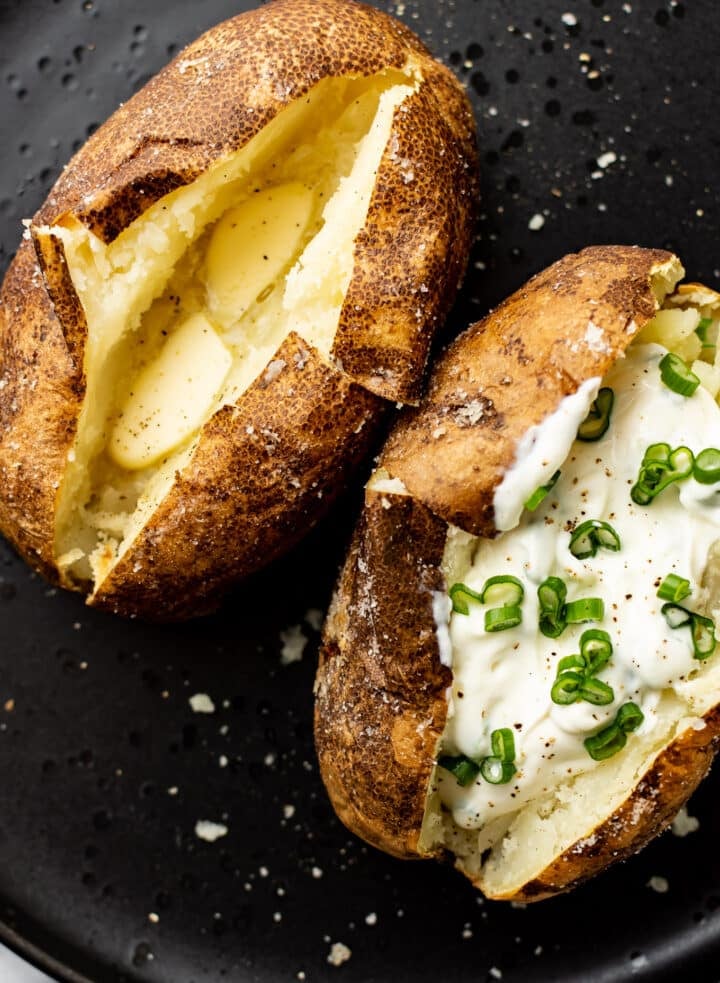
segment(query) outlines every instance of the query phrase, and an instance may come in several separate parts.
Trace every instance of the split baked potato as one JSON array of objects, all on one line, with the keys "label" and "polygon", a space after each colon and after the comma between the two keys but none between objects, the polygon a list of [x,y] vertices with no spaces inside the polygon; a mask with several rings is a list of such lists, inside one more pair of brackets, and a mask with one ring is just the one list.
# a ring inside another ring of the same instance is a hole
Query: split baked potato
[{"label": "split baked potato", "polygon": [[0,529],[30,563],[55,584],[86,592],[90,605],[161,621],[195,615],[215,606],[222,589],[287,549],[316,521],[370,445],[376,424],[390,403],[418,401],[431,337],[451,305],[467,262],[477,198],[477,159],[472,111],[460,85],[405,26],[380,11],[346,0],[278,0],[216,26],[183,51],[97,131],[69,164],[29,226],[3,284],[0,306]]},{"label": "split baked potato", "polygon": [[720,364],[717,352],[720,294],[697,284],[679,285],[683,267],[669,252],[626,247],[593,247],[558,261],[458,338],[438,360],[424,403],[401,413],[366,490],[365,504],[328,615],[316,684],[315,732],[321,772],[335,810],[351,831],[399,858],[448,856],[490,898],[532,901],[567,890],[638,849],[666,827],[708,770],[720,738],[720,652],[714,634],[720,611]]}]

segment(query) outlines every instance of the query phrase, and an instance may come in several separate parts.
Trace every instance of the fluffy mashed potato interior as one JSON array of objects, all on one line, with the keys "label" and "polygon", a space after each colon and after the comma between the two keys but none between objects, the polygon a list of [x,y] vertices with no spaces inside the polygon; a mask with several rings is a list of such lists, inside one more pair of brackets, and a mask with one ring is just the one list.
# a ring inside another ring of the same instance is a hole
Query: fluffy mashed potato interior
[{"label": "fluffy mashed potato interior", "polygon": [[85,312],[88,330],[85,357],[87,391],[57,510],[55,546],[59,567],[72,582],[97,588],[167,493],[176,473],[191,457],[203,424],[223,405],[234,403],[268,365],[291,330],[328,357],[353,269],[355,236],[364,225],[381,158],[390,137],[394,113],[420,82],[419,68],[410,63],[404,70],[389,70],[368,78],[323,79],[302,99],[292,103],[241,150],[214,165],[195,182],[159,200],[108,246],[75,220],[39,232],[62,240],[72,280]]},{"label": "fluffy mashed potato interior", "polygon": [[[591,849],[596,829],[623,804],[661,751],[688,728],[703,728],[702,716],[720,701],[720,656],[717,652],[705,661],[695,661],[693,671],[678,684],[660,688],[653,696],[653,727],[630,735],[622,751],[566,778],[546,780],[543,791],[532,800],[494,810],[500,814],[493,818],[490,811],[480,826],[457,822],[439,790],[443,781],[454,779],[437,766],[431,781],[420,845],[421,850],[437,850],[439,845],[454,854],[460,867],[490,896],[508,896],[539,875],[555,859],[578,842]],[[658,344],[681,356],[716,401],[720,390],[720,359],[717,346],[720,315],[720,294],[696,284],[685,284],[667,297],[672,285],[655,283],[660,308],[632,345]],[[479,543],[475,538],[450,527],[443,565],[448,585],[467,581]],[[701,562],[705,565],[700,595],[703,614],[720,609],[720,543],[715,542]],[[455,695],[437,754],[457,754],[452,738]],[[480,719],[492,714],[489,706],[466,706]],[[641,576],[641,558],[629,561],[635,577]],[[615,627],[608,615],[608,623],[582,627],[605,628],[612,636]],[[674,396],[679,414],[683,412],[683,396]],[[573,651],[571,642],[562,647],[561,655]]]}]

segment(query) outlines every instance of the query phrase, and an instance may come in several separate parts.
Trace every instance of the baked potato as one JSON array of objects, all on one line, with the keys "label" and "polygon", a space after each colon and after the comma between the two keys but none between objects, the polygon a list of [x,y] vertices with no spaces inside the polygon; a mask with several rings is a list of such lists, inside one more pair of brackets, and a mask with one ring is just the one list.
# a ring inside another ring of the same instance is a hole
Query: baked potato
[{"label": "baked potato", "polygon": [[95,133],[68,165],[29,226],[3,284],[0,306],[0,530],[30,563],[55,584],[88,593],[88,603],[123,614],[164,621],[196,615],[214,606],[222,590],[288,548],[315,522],[368,448],[386,405],[418,401],[431,337],[451,306],[467,261],[477,200],[477,157],[472,113],[463,88],[408,28],[384,13],[348,0],[278,0],[216,26],[183,51]]},{"label": "baked potato", "polygon": [[677,285],[684,272],[677,257],[661,250],[597,246],[559,260],[458,338],[440,358],[421,407],[403,411],[380,457],[328,615],[316,683],[315,730],[321,773],[339,818],[356,834],[398,858],[449,857],[489,898],[534,901],[566,890],[637,850],[667,826],[709,768],[720,738],[720,651],[716,651],[715,622],[720,615],[720,363],[717,354],[720,294],[698,284]]}]

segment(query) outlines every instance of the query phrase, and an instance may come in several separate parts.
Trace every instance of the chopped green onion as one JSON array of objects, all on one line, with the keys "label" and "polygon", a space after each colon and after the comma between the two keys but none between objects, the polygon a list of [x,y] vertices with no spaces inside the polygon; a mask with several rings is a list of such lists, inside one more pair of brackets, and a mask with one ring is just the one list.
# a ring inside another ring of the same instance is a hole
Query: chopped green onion
[{"label": "chopped green onion", "polygon": [[670,628],[675,629],[688,626],[691,631],[694,658],[698,660],[704,660],[713,654],[716,648],[715,625],[712,619],[691,611],[675,603],[667,603],[660,609]]},{"label": "chopped green onion", "polygon": [[567,625],[563,615],[567,590],[564,582],[559,577],[548,577],[539,586],[537,591],[539,603],[539,629],[547,637],[554,638],[561,635]]},{"label": "chopped green onion", "polygon": [[604,728],[594,735],[583,740],[584,746],[591,758],[597,761],[602,761],[615,755],[625,747],[627,740],[625,733],[614,723]]},{"label": "chopped green onion", "polygon": [[491,744],[493,756],[498,758],[502,761],[512,763],[515,758],[515,747],[513,731],[509,728],[500,728],[493,731],[491,735]]},{"label": "chopped green onion", "polygon": [[696,614],[695,613],[691,630],[694,652],[694,658],[700,660],[704,660],[713,654],[716,647],[715,626],[712,619]]},{"label": "chopped green onion", "polygon": [[639,707],[631,701],[624,704],[618,709],[615,720],[618,727],[626,734],[636,730],[644,720],[644,715]]},{"label": "chopped green onion", "polygon": [[662,380],[666,386],[676,393],[686,397],[692,396],[700,384],[699,378],[678,355],[668,352],[660,361],[659,366]]},{"label": "chopped green onion", "polygon": [[720,450],[713,448],[706,448],[695,457],[693,465],[692,474],[696,481],[703,484],[713,484],[720,481]]},{"label": "chopped green onion", "polygon": [[661,611],[665,618],[667,623],[671,629],[676,629],[690,624],[692,620],[692,612],[685,608],[675,603],[667,603],[662,606]]},{"label": "chopped green onion", "polygon": [[456,756],[443,756],[438,759],[438,765],[452,774],[461,787],[465,787],[473,782],[480,771],[480,766],[474,761],[464,755]]},{"label": "chopped green onion", "polygon": [[594,557],[600,547],[613,551],[619,551],[621,547],[620,539],[617,533],[609,523],[601,520],[591,519],[583,522],[575,528],[571,536],[569,548],[572,554],[579,559]]},{"label": "chopped green onion", "polygon": [[613,756],[625,747],[627,740],[627,734],[637,729],[644,720],[644,716],[640,708],[633,702],[628,702],[620,707],[617,712],[614,721],[589,738],[585,739],[584,745],[588,753],[594,760],[601,761]]},{"label": "chopped green onion", "polygon": [[583,673],[587,668],[587,664],[583,655],[575,654],[560,659],[557,668],[558,675],[566,671],[573,671],[578,668]]},{"label": "chopped green onion", "polygon": [[529,511],[535,511],[552,489],[560,476],[561,471],[557,470],[552,476],[547,483],[538,487],[532,494],[525,503],[524,507]]},{"label": "chopped green onion", "polygon": [[597,398],[591,405],[588,415],[578,429],[577,438],[582,441],[591,442],[599,440],[606,432],[609,426],[614,400],[614,391],[608,387],[604,387],[599,390]]},{"label": "chopped green onion", "polygon": [[615,698],[614,690],[607,684],[596,678],[588,678],[582,684],[579,690],[579,697],[583,700],[594,705],[606,705],[612,703]]},{"label": "chopped green onion", "polygon": [[695,331],[701,342],[703,350],[707,348],[712,349],[716,348],[717,334],[716,332],[715,342],[709,335],[709,331],[713,324],[713,319],[709,317],[705,318],[701,318]]},{"label": "chopped green onion", "polygon": [[482,604],[482,595],[474,591],[462,583],[458,582],[451,586],[449,590],[449,596],[452,602],[452,611],[465,615],[469,615],[469,601],[474,601]]},{"label": "chopped green onion", "polygon": [[631,498],[636,504],[647,505],[671,483],[689,477],[693,470],[694,456],[689,448],[682,446],[672,450],[666,442],[650,445],[646,450],[641,464],[638,480],[631,490]]},{"label": "chopped green onion", "polygon": [[516,605],[509,605],[490,609],[485,612],[484,625],[486,632],[497,632],[513,628],[520,624],[522,620],[522,612],[520,607]]},{"label": "chopped green onion", "polygon": [[497,785],[509,783],[512,779],[516,772],[515,765],[511,762],[502,761],[500,758],[493,756],[488,756],[481,762],[480,769],[482,776],[488,783]]},{"label": "chopped green onion", "polygon": [[566,622],[570,624],[574,624],[604,620],[604,601],[600,598],[582,598],[569,603],[566,605],[564,614]]},{"label": "chopped green onion", "polygon": [[679,602],[691,594],[690,581],[675,574],[671,573],[664,578],[657,591],[657,597],[667,601]]},{"label": "chopped green onion", "polygon": [[588,673],[592,675],[598,672],[606,665],[613,653],[613,647],[608,633],[599,629],[589,629],[584,631],[580,639],[581,657],[587,667]]},{"label": "chopped green onion", "polygon": [[558,705],[569,705],[577,702],[580,697],[580,690],[584,682],[584,676],[580,673],[572,671],[566,671],[559,674],[551,689],[551,698],[554,703]]},{"label": "chopped green onion", "polygon": [[500,606],[519,605],[524,597],[524,588],[522,582],[516,577],[509,575],[499,575],[487,579],[480,594],[480,598],[483,603]]}]

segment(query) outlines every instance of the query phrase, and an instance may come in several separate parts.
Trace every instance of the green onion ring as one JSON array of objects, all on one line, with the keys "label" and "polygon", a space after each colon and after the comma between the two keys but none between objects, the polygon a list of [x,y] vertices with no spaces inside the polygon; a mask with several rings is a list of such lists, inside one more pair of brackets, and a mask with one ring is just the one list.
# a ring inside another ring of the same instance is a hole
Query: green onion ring
[{"label": "green onion ring", "polygon": [[524,597],[524,588],[522,582],[517,578],[511,575],[498,575],[487,579],[479,595],[482,603],[502,606],[519,605]]},{"label": "green onion ring", "polygon": [[700,379],[678,355],[668,352],[660,361],[659,365],[662,382],[674,392],[686,397],[692,396],[700,384]]},{"label": "green onion ring", "polygon": [[720,450],[711,447],[703,450],[695,457],[692,470],[692,474],[695,480],[703,484],[713,484],[720,481]]},{"label": "green onion ring", "polygon": [[470,589],[466,584],[459,582],[452,585],[448,592],[452,603],[452,611],[465,615],[469,615],[469,601],[474,601],[482,604],[482,595]]},{"label": "green onion ring", "polygon": [[599,548],[604,548],[614,552],[619,551],[621,547],[621,541],[615,529],[607,522],[596,519],[591,519],[583,522],[575,528],[571,536],[569,547],[571,553],[578,559],[583,559],[595,556]]},{"label": "green onion ring", "polygon": [[565,608],[565,618],[568,624],[576,624],[580,623],[602,621],[604,617],[604,601],[600,598],[582,598],[568,603]]},{"label": "green onion ring", "polygon": [[484,625],[486,632],[496,632],[506,630],[518,626],[522,620],[522,612],[520,607],[516,605],[510,605],[489,609],[485,612]]},{"label": "green onion ring", "polygon": [[438,759],[438,765],[452,774],[461,787],[465,787],[473,782],[481,770],[479,765],[476,762],[464,755],[459,755],[455,756],[443,756]]},{"label": "green onion ring", "polygon": [[516,768],[512,762],[506,762],[495,756],[488,756],[481,761],[480,770],[482,776],[488,783],[497,785],[509,783],[512,779],[516,772]]},{"label": "green onion ring", "polygon": [[690,581],[675,574],[671,573],[666,576],[658,588],[656,596],[664,600],[678,602],[689,596],[691,593]]},{"label": "green onion ring", "polygon": [[577,431],[577,439],[586,442],[593,442],[602,438],[609,427],[614,400],[614,391],[608,387],[604,387],[599,390],[598,395],[591,405],[589,413]]}]

